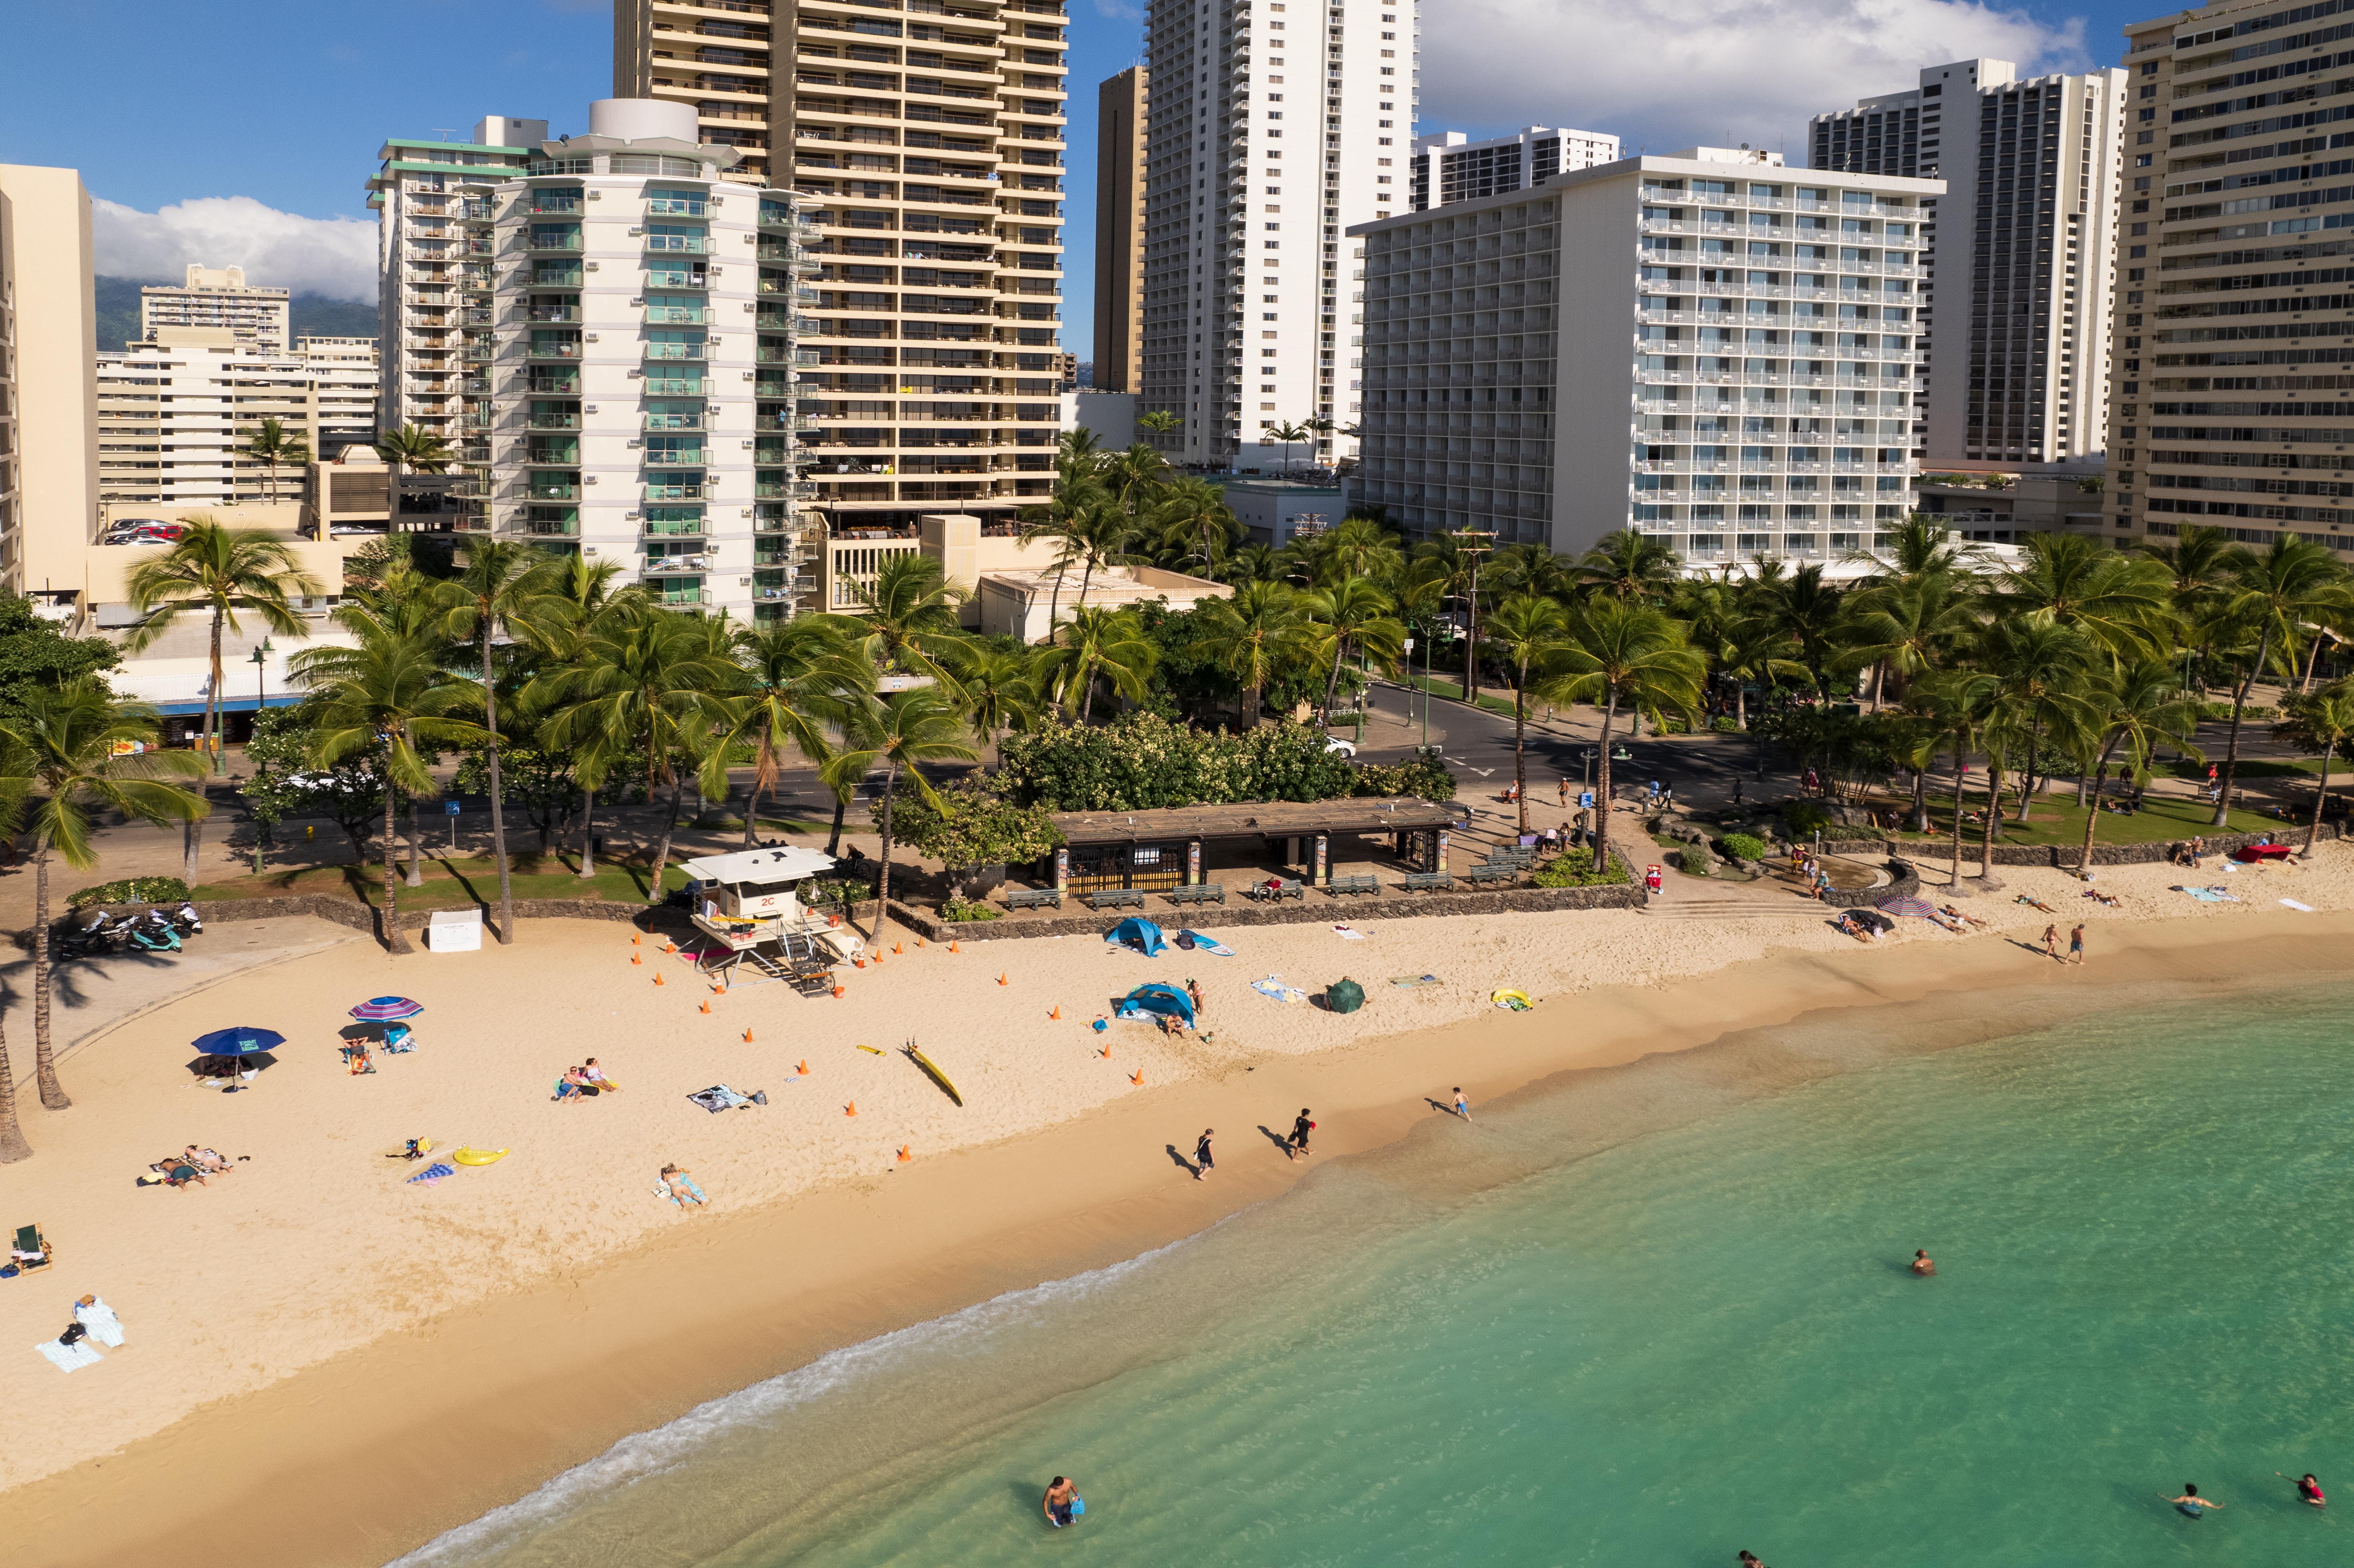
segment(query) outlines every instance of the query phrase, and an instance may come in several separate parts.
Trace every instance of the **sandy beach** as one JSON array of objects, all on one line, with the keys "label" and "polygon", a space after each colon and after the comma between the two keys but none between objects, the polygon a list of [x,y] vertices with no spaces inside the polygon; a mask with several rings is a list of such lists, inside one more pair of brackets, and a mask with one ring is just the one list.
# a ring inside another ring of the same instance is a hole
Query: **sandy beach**
[{"label": "sandy beach", "polygon": [[[2103,869],[2104,906],[2063,873],[2004,869],[2001,892],[1951,900],[1991,927],[1962,937],[1914,918],[1869,948],[1830,928],[1819,911],[1687,920],[1617,912],[1432,919],[1343,906],[1330,923],[1233,930],[1234,958],[1173,951],[1151,960],[1077,937],[944,949],[891,932],[879,967],[844,972],[844,997],[805,1001],[775,985],[712,995],[682,962],[618,923],[528,923],[512,948],[392,959],[366,943],[333,943],[143,1007],[66,1057],[69,1113],[20,1098],[36,1158],[0,1177],[10,1225],[38,1220],[58,1255],[55,1267],[0,1284],[0,1340],[19,1345],[0,1461],[15,1563],[120,1563],[227,1551],[253,1564],[379,1563],[651,1425],[835,1347],[1007,1290],[1132,1255],[1286,1189],[1334,1155],[1450,1129],[1432,1103],[1462,1083],[1477,1104],[1540,1081],[1840,1008],[1914,1005],[1966,1034],[1974,992],[2050,989],[2054,1017],[2139,982],[2333,972],[2354,925],[2354,853],[2331,844],[2306,865],[2200,873],[2242,901],[2206,905],[2167,888],[2187,874],[2165,865]],[[249,1094],[191,1087],[186,1041],[228,1023],[277,1028],[290,1042]],[[347,1007],[386,991],[419,999],[418,1049],[352,1077],[335,1050]],[[1136,982],[1193,978],[1205,992],[1203,1038],[1171,1042],[1139,1023],[1088,1024]],[[130,1337],[100,1365],[62,1375],[34,1355],[87,1290],[115,1307]],[[428,1189],[386,1152],[412,1136],[509,1153]],[[147,1162],[195,1141],[237,1163],[204,1188],[139,1189]],[[1266,999],[1250,986],[1269,974],[1310,991],[1349,975],[1369,997],[1354,1015]],[[557,1075],[592,1054],[622,1090],[585,1103],[550,1101]],[[682,1213],[655,1195],[656,1172],[671,1161],[689,1167],[711,1206]],[[1320,1121],[1315,1158],[1288,1163],[1272,1143],[1303,1103]],[[2071,969],[2041,956],[2041,930],[2086,924],[2089,962]],[[1218,1128],[1219,1171],[1199,1183],[1174,1159],[1205,1125]],[[769,1103],[711,1116],[684,1097],[722,1082]],[[912,1038],[956,1081],[960,1108],[895,1049]],[[1530,1013],[1496,1011],[1489,992],[1510,985],[1539,1000]],[[30,1042],[12,1033],[29,1092]]]}]

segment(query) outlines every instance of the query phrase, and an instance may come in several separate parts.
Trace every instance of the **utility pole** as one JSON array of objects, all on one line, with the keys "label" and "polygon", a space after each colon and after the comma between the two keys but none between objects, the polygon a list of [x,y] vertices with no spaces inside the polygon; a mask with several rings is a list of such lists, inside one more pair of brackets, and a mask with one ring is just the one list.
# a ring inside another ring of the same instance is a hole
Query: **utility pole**
[{"label": "utility pole", "polygon": [[1447,532],[1458,553],[1471,559],[1470,581],[1467,599],[1467,642],[1463,694],[1466,703],[1476,706],[1477,641],[1477,601],[1480,556],[1494,550],[1492,530],[1460,529]]}]

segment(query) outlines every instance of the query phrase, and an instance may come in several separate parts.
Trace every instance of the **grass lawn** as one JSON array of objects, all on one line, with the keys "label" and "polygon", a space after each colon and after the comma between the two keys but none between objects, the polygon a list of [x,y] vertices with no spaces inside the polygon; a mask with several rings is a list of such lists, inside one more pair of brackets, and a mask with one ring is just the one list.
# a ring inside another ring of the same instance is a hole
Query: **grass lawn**
[{"label": "grass lawn", "polygon": [[[597,876],[585,882],[577,875],[577,862],[564,856],[515,856],[512,869],[513,893],[516,898],[598,898],[639,903],[646,901],[649,865],[599,859]],[[382,869],[379,862],[275,872],[197,886],[194,893],[197,900],[268,897],[311,894],[354,897],[374,906],[381,902]],[[448,859],[429,854],[420,864],[421,886],[399,886],[398,902],[405,908],[454,908],[495,902],[498,891],[495,863],[487,858]],[[681,889],[688,880],[675,853],[663,873],[664,891]]]},{"label": "grass lawn", "polygon": [[[2100,812],[2094,842],[2100,845],[2173,841],[2221,832],[2284,832],[2302,824],[2253,810],[2232,810],[2227,828],[2211,826],[2212,807],[2205,800],[2149,796],[2141,810],[2131,816]],[[2085,821],[2072,795],[2039,796],[2026,825],[2014,821],[2015,801],[2006,800],[2005,821],[1997,835],[1999,844],[2075,846],[2083,842]],[[1932,793],[1929,797],[1931,820],[1941,830],[1927,835],[1893,834],[1900,842],[1931,843],[1950,839],[1952,796]],[[1965,859],[1981,840],[1983,824],[1965,821],[1963,832]],[[1983,795],[1966,798],[1966,809],[1983,810]]]},{"label": "grass lawn", "polygon": [[[1461,701],[1464,689],[1461,683],[1433,676],[1426,679],[1420,675],[1409,675],[1402,683],[1427,692],[1441,699]],[[1499,697],[1484,690],[1476,705],[1482,709],[1507,717],[1511,715],[1514,708],[1509,697]]]},{"label": "grass lawn", "polygon": [[[2234,781],[2287,778],[2317,778],[2321,768],[2319,758],[2300,760],[2256,759],[2243,758],[2235,765]],[[2217,768],[2219,779],[2224,760],[2220,747],[2210,757],[2207,763],[2196,763],[2181,758],[2154,764],[2153,773],[2204,783],[2210,765]],[[2349,769],[2342,762],[2332,766],[2333,779]]]}]

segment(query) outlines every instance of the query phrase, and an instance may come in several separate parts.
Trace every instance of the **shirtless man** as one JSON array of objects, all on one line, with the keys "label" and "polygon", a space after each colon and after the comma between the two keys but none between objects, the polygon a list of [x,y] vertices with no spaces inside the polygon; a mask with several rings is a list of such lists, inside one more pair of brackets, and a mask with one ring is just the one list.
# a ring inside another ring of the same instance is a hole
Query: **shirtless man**
[{"label": "shirtless man", "polygon": [[1043,1506],[1047,1520],[1053,1527],[1061,1528],[1074,1522],[1078,1500],[1075,1482],[1066,1477],[1056,1476],[1044,1495]]},{"label": "shirtless man", "polygon": [[1915,1277],[1933,1277],[1936,1272],[1934,1261],[1929,1257],[1925,1249],[1917,1249],[1910,1266],[1911,1271]]}]

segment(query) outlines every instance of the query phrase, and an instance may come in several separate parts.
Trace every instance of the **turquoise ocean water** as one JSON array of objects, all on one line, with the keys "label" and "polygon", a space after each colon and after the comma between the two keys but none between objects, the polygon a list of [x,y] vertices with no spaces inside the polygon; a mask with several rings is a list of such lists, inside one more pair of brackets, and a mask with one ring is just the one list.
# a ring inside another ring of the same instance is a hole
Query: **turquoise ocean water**
[{"label": "turquoise ocean water", "polygon": [[[2354,989],[2337,984],[2251,1001],[2185,991],[2037,1029],[2034,1000],[1986,999],[2001,1036],[1930,1052],[1962,1026],[1933,1008],[1774,1032],[1532,1091],[1463,1125],[1437,1118],[1398,1147],[1322,1169],[1293,1193],[1156,1254],[872,1341],[705,1407],[411,1554],[403,1568],[755,1568],[1010,1563],[1728,1565],[1744,1546],[1777,1568],[1921,1564],[2339,1564],[2354,1559],[2354,1075],[2349,1072]],[[1056,1471],[1078,1478],[1089,1510],[1075,1530],[1045,1529],[1037,1495]],[[2326,1514],[2296,1504],[2273,1471],[2316,1471],[2338,1499]],[[2227,1508],[2194,1524],[2161,1502],[2189,1479]],[[1938,1278],[1905,1273],[1914,1246],[1932,1251]]]}]

